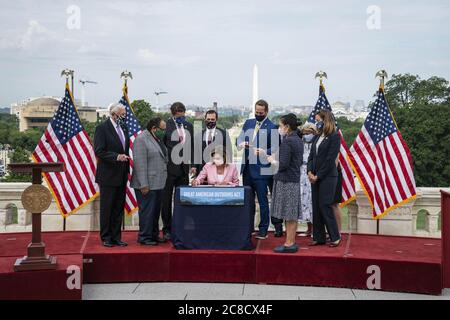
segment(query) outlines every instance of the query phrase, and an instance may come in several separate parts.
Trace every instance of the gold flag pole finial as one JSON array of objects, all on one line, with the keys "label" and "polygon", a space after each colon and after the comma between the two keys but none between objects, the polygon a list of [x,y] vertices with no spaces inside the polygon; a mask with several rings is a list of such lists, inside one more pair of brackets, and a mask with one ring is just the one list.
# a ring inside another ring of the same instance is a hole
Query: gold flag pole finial
[{"label": "gold flag pole finial", "polygon": [[319,78],[320,82],[320,87],[324,88],[323,87],[323,80],[324,78],[327,79],[327,73],[323,71],[320,71],[316,73],[315,78],[315,79]]},{"label": "gold flag pole finial", "polygon": [[71,77],[73,79],[74,74],[74,70],[67,69],[63,69],[61,73],[61,77],[65,76],[66,78],[66,84],[68,84],[69,77]]},{"label": "gold flag pole finial", "polygon": [[375,77],[379,77],[380,79],[380,84],[379,88],[384,91],[385,78],[386,80],[388,77],[388,75],[386,71],[384,70],[380,70],[376,73]]},{"label": "gold flag pole finial", "polygon": [[133,79],[132,73],[127,70],[126,70],[122,72],[120,76],[123,80],[124,78],[124,85],[123,89],[126,94],[128,93],[127,90],[127,83],[128,79]]}]

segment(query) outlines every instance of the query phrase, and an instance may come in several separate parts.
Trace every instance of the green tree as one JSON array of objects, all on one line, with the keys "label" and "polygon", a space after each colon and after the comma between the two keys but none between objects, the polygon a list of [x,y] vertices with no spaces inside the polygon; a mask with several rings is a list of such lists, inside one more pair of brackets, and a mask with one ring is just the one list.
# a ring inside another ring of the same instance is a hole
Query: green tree
[{"label": "green tree", "polygon": [[405,107],[409,107],[413,104],[414,100],[415,93],[420,81],[419,75],[412,75],[408,73],[403,75],[401,74],[397,75],[393,74],[391,79],[386,83],[385,88],[385,95],[391,109],[393,110],[397,108]]},{"label": "green tree", "polygon": [[4,114],[0,114],[0,143],[3,144],[12,144],[15,137],[15,136],[19,134],[19,129],[18,131],[19,124],[19,120],[16,115]]},{"label": "green tree", "polygon": [[406,74],[393,75],[391,79],[386,83],[385,90],[385,95],[390,107],[392,111],[396,111],[399,108],[409,108],[431,104],[445,104],[450,102],[450,90],[448,81],[446,79],[435,76],[425,80],[423,80],[417,75],[412,75]]},{"label": "green tree", "polygon": [[233,127],[233,126],[242,121],[242,116],[238,115],[224,116],[220,116],[220,114],[217,123],[217,124],[220,128],[229,129]]},{"label": "green tree", "polygon": [[106,119],[99,119],[95,122],[89,122],[83,119],[81,119],[81,123],[83,127],[86,131],[92,143],[93,143],[94,139],[95,129],[97,125],[105,120]]},{"label": "green tree", "polygon": [[131,103],[131,107],[142,128],[146,128],[148,121],[155,116],[155,112],[151,109],[151,107],[150,103],[149,103],[144,100],[135,100]]},{"label": "green tree", "polygon": [[[28,151],[20,147],[16,147],[12,153],[11,158],[11,163],[30,163],[31,161],[30,157],[31,153]],[[30,174],[18,173],[13,173],[8,170],[9,171],[9,175],[5,176],[3,180],[3,181],[8,182],[28,182],[32,179],[31,178]]]},{"label": "green tree", "polygon": [[360,131],[364,122],[364,119],[359,119],[352,121],[344,117],[338,117],[337,122],[346,142],[349,148],[351,146],[356,138],[356,137]]},{"label": "green tree", "polygon": [[450,187],[450,131],[450,88],[446,79],[434,77],[424,80],[417,76],[406,75],[395,75],[386,84],[385,90],[387,101],[392,111],[398,127],[411,152],[414,168],[414,173],[417,186],[430,187]]},{"label": "green tree", "polygon": [[14,131],[11,135],[11,143],[14,149],[17,147],[30,151],[34,151],[45,130],[44,128],[32,128],[34,129],[29,129],[23,132],[19,132],[18,130]]}]

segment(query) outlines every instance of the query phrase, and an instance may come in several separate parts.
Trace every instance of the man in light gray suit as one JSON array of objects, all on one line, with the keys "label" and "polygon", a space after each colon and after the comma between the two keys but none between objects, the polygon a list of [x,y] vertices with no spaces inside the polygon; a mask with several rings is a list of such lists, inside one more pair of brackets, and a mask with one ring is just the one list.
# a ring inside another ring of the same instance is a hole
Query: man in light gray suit
[{"label": "man in light gray suit", "polygon": [[131,185],[135,190],[139,208],[139,227],[138,242],[143,245],[156,245],[160,242],[165,242],[159,235],[159,218],[164,188],[167,176],[167,164],[168,160],[166,147],[162,141],[166,124],[161,118],[153,118],[148,122],[147,129],[137,136],[133,144],[133,152],[134,164]]}]

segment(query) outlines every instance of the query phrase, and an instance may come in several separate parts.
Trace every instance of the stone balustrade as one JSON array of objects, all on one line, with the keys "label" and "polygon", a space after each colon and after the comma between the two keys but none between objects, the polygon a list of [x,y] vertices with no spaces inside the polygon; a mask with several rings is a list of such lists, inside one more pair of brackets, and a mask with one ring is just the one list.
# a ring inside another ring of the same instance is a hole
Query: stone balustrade
[{"label": "stone balustrade", "polygon": [[[384,217],[378,221],[379,234],[390,235],[440,237],[439,219],[441,211],[440,194],[439,190],[443,189],[450,192],[450,188],[418,188],[418,194],[417,198],[391,211]],[[31,231],[31,214],[24,209],[21,203],[21,195],[24,189],[30,185],[29,183],[0,183],[0,232],[18,232]],[[377,230],[377,220],[372,219],[372,211],[369,201],[362,190],[357,190],[357,200],[347,205],[348,215],[348,226],[343,226],[344,230],[356,233],[366,233],[375,234]],[[99,197],[72,215],[66,218],[66,230],[99,230]],[[42,226],[43,231],[63,231],[63,218],[59,213],[55,202],[53,201],[49,209],[43,213]],[[127,224],[127,229],[138,229],[138,215],[134,214]],[[425,220],[420,223],[425,227],[418,229],[418,223],[420,219]]]}]

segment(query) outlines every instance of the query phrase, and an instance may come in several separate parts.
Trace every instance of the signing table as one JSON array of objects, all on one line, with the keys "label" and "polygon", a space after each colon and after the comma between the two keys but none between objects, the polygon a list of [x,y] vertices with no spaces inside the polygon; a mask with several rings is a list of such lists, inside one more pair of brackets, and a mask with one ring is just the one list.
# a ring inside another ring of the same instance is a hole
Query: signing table
[{"label": "signing table", "polygon": [[252,250],[251,234],[253,230],[255,205],[253,192],[250,187],[183,187],[177,187],[175,195],[172,228],[172,241],[176,249],[206,249],[229,250]]}]

